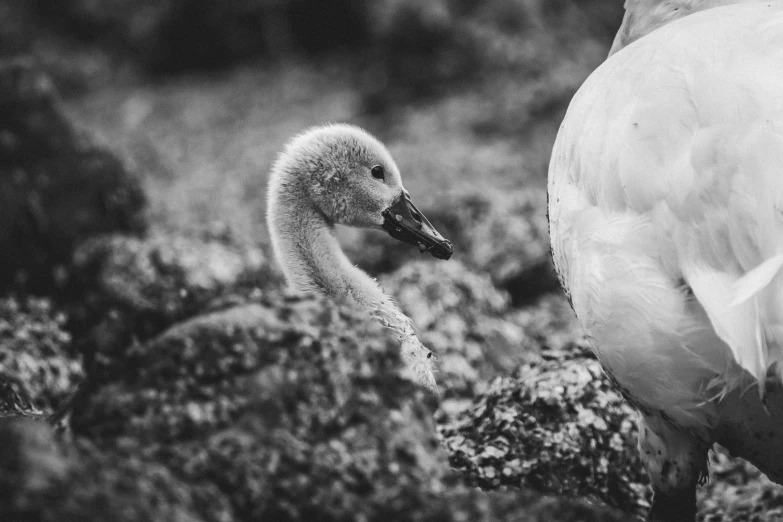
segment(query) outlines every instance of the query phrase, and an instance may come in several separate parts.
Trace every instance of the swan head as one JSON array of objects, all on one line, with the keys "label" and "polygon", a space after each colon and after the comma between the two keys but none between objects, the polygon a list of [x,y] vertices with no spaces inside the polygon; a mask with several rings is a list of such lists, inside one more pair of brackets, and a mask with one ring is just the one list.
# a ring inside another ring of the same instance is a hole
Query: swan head
[{"label": "swan head", "polygon": [[386,147],[366,131],[352,125],[336,124],[311,128],[290,141],[273,168],[273,172],[284,172],[299,179],[310,202],[330,223],[365,228],[382,229],[398,240],[412,244],[440,259],[449,259],[454,251],[451,243],[440,234],[414,205],[408,192],[403,186],[399,170]]}]

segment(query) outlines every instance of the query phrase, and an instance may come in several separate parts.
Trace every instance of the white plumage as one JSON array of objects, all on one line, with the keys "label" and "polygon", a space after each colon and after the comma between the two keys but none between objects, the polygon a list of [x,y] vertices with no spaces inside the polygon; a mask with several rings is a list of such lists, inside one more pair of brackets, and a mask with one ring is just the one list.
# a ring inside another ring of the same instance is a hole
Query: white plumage
[{"label": "white plumage", "polygon": [[[637,39],[626,23],[618,34],[612,56],[591,75],[573,98],[554,147],[549,173],[550,227],[554,259],[562,282],[603,366],[641,410],[640,446],[654,483],[660,516],[663,499],[690,489],[704,470],[706,450],[716,440],[755,463],[775,481],[783,481],[783,229],[783,2],[747,2],[710,8],[710,2],[682,1],[698,12],[666,24],[647,23],[651,32],[622,49],[624,42]],[[636,1],[627,2],[626,9],[656,8],[656,17],[679,2]]]}]

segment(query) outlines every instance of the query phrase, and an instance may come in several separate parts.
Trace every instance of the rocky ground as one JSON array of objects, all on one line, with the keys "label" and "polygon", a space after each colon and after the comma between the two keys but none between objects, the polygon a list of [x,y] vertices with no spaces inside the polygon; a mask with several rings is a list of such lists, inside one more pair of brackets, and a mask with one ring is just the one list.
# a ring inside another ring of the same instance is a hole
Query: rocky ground
[{"label": "rocky ground", "polygon": [[[0,521],[385,521],[625,521],[645,514],[651,495],[636,451],[634,415],[591,356],[549,264],[543,184],[548,146],[569,94],[600,60],[611,28],[600,27],[600,11],[613,12],[605,1],[532,3],[497,0],[473,8],[457,1],[419,2],[338,3],[367,28],[334,45],[367,49],[358,73],[338,57],[318,68],[306,62],[325,37],[307,19],[308,2],[230,2],[220,8],[198,1],[143,2],[116,0],[104,4],[72,0],[25,9],[2,1],[0,93],[0,441]],[[317,297],[289,295],[271,256],[263,224],[265,175],[284,139],[308,125],[334,119],[353,121],[373,130],[389,144],[421,209],[455,245],[457,255],[449,262],[424,261],[416,251],[376,233],[341,231],[345,251],[399,301],[438,360],[440,394],[434,395],[403,378],[394,337],[361,312]],[[711,457],[710,482],[699,491],[700,521],[783,520],[783,489],[719,449]],[[209,36],[211,54],[194,52],[193,26]],[[333,33],[352,20],[317,13]],[[581,37],[575,43],[551,28],[560,26]],[[504,70],[490,83],[475,79]],[[413,26],[419,39],[405,38]]]}]

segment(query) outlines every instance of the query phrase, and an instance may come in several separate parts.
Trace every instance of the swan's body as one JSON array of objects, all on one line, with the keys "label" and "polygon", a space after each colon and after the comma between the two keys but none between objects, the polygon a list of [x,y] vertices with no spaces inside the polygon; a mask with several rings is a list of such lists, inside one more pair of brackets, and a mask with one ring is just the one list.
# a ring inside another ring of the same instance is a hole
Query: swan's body
[{"label": "swan's body", "polygon": [[436,257],[448,259],[452,251],[451,244],[437,233],[412,204],[402,184],[398,168],[386,148],[376,139],[357,127],[346,125],[331,125],[312,129],[293,138],[273,166],[269,183],[267,221],[275,255],[290,284],[298,290],[322,292],[334,298],[348,300],[370,311],[376,318],[399,334],[404,358],[423,383],[432,387],[435,383],[432,370],[433,358],[416,337],[410,321],[368,275],[350,262],[340,248],[333,230],[336,224],[387,230],[393,237],[416,244],[423,250],[428,250]]},{"label": "swan's body", "polygon": [[[716,441],[755,464],[773,480],[783,484],[783,171],[783,2],[742,2],[735,5],[720,5],[666,24],[641,24],[636,30],[649,33],[623,49],[624,42],[636,40],[628,15],[615,43],[614,54],[591,75],[573,99],[555,143],[549,174],[549,212],[553,257],[562,282],[603,366],[640,410],[640,447],[657,493],[652,516],[665,520],[694,518],[694,486],[706,467],[706,450]],[[704,9],[711,2],[628,0],[626,9],[684,4]]]}]

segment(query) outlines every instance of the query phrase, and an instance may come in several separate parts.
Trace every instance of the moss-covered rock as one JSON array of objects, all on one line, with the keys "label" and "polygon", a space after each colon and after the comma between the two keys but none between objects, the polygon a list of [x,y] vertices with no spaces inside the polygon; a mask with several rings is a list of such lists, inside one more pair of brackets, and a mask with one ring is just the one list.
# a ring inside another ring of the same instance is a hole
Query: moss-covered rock
[{"label": "moss-covered rock", "polygon": [[741,459],[731,458],[726,450],[716,445],[710,453],[709,466],[709,478],[707,484],[697,490],[697,495],[699,502],[699,522],[726,522],[737,521],[770,522],[783,520],[783,486],[774,483],[751,464]]},{"label": "moss-covered rock", "polygon": [[497,285],[508,289],[514,297],[518,294],[535,296],[530,288],[515,288],[514,283],[526,273],[548,263],[549,253],[548,225],[546,211],[546,195],[543,190],[525,189],[506,192],[484,188],[464,187],[456,190],[442,200],[442,206],[431,211],[430,219],[446,237],[452,238],[460,253],[460,260],[472,267],[488,273]]},{"label": "moss-covered rock", "polygon": [[[437,229],[454,244],[455,252],[453,259],[462,263],[476,272],[489,274],[493,284],[507,291],[515,305],[530,303],[544,293],[559,292],[560,286],[550,260],[545,190],[539,189],[526,189],[503,191],[486,187],[462,186],[438,198],[434,204],[421,210]],[[388,273],[423,257],[415,248],[406,248],[374,231],[360,232],[353,242],[344,241],[346,251],[351,259],[372,274]],[[425,259],[442,270],[447,270],[447,264]]]},{"label": "moss-covered rock", "polygon": [[[85,439],[66,441],[58,439],[50,425],[41,420],[17,419],[0,419],[0,443],[4,449],[0,456],[0,483],[3,493],[0,503],[0,519],[17,522],[101,522],[108,520],[123,522],[147,522],[151,520],[163,520],[175,522],[198,522],[202,521],[229,522],[233,520],[227,503],[216,487],[187,484],[173,474],[166,467],[139,456],[135,451],[137,447],[126,445],[109,452],[102,452]],[[208,504],[196,506],[196,500]],[[198,515],[199,510],[206,513],[205,517]]]},{"label": "moss-covered rock", "polygon": [[[163,520],[175,522],[227,522],[260,520],[250,512],[234,511],[232,499],[248,491],[259,496],[259,488],[268,488],[267,497],[280,490],[277,485],[257,481],[255,463],[236,462],[235,447],[257,444],[245,436],[239,443],[229,435],[221,436],[219,464],[230,467],[218,469],[218,476],[235,471],[237,483],[224,483],[221,490],[210,482],[193,483],[183,480],[167,467],[140,456],[137,447],[126,443],[123,447],[104,452],[82,439],[63,444],[53,436],[51,427],[40,421],[13,419],[0,421],[0,442],[9,450],[0,455],[0,482],[4,493],[0,501],[0,517],[17,522],[101,522],[108,520],[123,522],[147,522],[151,520]],[[312,502],[304,518],[293,518],[304,508],[297,506],[272,514],[263,520],[367,520],[371,521],[408,520],[502,522],[506,521],[555,522],[570,520],[581,522],[618,522],[624,519],[621,515],[577,501],[541,497],[529,492],[484,494],[474,489],[458,487],[443,491],[439,496],[427,500],[429,504],[423,511],[406,511],[398,518],[398,506],[391,506],[391,510],[366,517],[366,508],[342,505],[339,500],[331,505],[317,503],[324,500],[323,496]]]},{"label": "moss-covered rock", "polygon": [[279,520],[307,519],[319,510],[325,520],[337,520],[347,512],[377,513],[400,502],[399,510],[411,510],[410,502],[422,503],[447,472],[442,455],[437,457],[438,442],[431,415],[432,399],[414,385],[396,376],[397,347],[393,339],[373,322],[323,300],[291,301],[272,308],[261,302],[198,316],[117,357],[101,381],[110,382],[91,396],[85,409],[73,413],[73,430],[109,447],[119,438],[129,438],[139,444],[157,448],[151,456],[188,476],[194,482],[209,480],[229,492],[237,515],[242,519],[286,517]]},{"label": "moss-covered rock", "polygon": [[[100,384],[74,405],[73,436],[56,441],[45,421],[0,419],[0,443],[8,449],[0,459],[0,520],[97,522],[109,518],[125,522],[156,520],[227,522],[234,520],[468,520],[491,521],[628,520],[627,515],[559,496],[596,499],[640,515],[647,505],[645,481],[636,453],[634,415],[601,372],[597,362],[573,346],[544,349],[540,361],[524,365],[513,377],[502,378],[453,424],[441,427],[447,452],[440,445],[433,420],[437,401],[426,391],[398,376],[399,358],[395,339],[360,312],[336,306],[327,300],[291,298],[270,289],[225,301],[242,302],[184,321],[151,340],[109,353],[103,365],[92,366],[92,377]],[[713,456],[711,483],[700,494],[703,520],[775,519],[780,489],[764,480],[753,468],[718,453]],[[453,285],[422,283],[422,293],[444,304],[429,317],[438,317],[472,295],[477,303],[471,313],[504,311],[503,294],[477,283],[486,280],[462,269],[452,272]],[[517,320],[533,326],[550,313],[549,325],[533,330],[535,339],[546,339],[551,327],[558,330],[559,305],[546,300]],[[22,352],[53,344],[47,328],[13,328],[22,337],[36,341]],[[446,463],[446,455],[469,483],[491,491],[508,485],[521,488],[487,494],[463,485]],[[413,285],[422,272],[413,271],[401,280]],[[404,299],[418,300],[412,291],[402,288]],[[42,381],[41,387],[58,386],[56,381]],[[47,316],[49,308],[39,306],[37,314]],[[542,497],[533,489],[557,496]]]},{"label": "moss-covered rock", "polygon": [[268,266],[263,252],[258,248],[241,246],[211,238],[189,238],[157,231],[144,238],[121,235],[101,236],[82,243],[74,254],[73,265],[83,283],[93,286],[88,300],[101,302],[101,307],[114,306],[139,314],[160,315],[169,324],[193,314],[212,299],[229,289],[235,288],[245,277],[256,282],[272,277],[263,270]]},{"label": "moss-covered rock", "polygon": [[121,235],[100,236],[84,242],[74,254],[72,284],[80,288],[80,299],[69,303],[68,310],[70,315],[69,328],[78,338],[79,349],[88,356],[88,363],[113,357],[113,351],[121,352],[133,344],[145,341],[178,321],[194,316],[207,307],[211,301],[238,289],[243,285],[269,284],[278,277],[268,268],[265,256],[258,248],[237,246],[228,241],[211,238],[187,238],[157,231],[144,238]]},{"label": "moss-covered rock", "polygon": [[58,406],[84,377],[80,358],[71,347],[71,337],[64,329],[65,315],[55,310],[50,301],[43,299],[29,298],[20,301],[13,298],[2,298],[0,302],[0,416],[5,415],[51,411]]},{"label": "moss-covered rock", "polygon": [[107,150],[95,145],[86,136],[79,134],[64,114],[51,81],[27,60],[0,61],[0,288],[21,287],[39,294],[50,292],[61,287],[67,281],[69,260],[76,245],[92,235],[117,231],[140,231],[144,224],[141,212],[145,202],[138,180],[129,174],[115,156]]},{"label": "moss-covered rock", "polygon": [[[153,339],[112,354],[103,365],[93,367],[98,385],[76,406],[72,418],[73,431],[110,455],[119,447],[130,447],[147,462],[159,463],[186,483],[221,490],[235,520],[504,520],[491,514],[508,511],[553,520],[547,513],[583,513],[596,520],[615,520],[609,511],[565,499],[554,507],[532,494],[514,495],[514,502],[503,495],[489,499],[463,486],[450,470],[438,438],[433,417],[437,402],[431,394],[401,376],[399,353],[394,337],[364,314],[321,299],[298,299],[269,291],[252,297],[247,303],[198,316],[178,324]],[[192,489],[195,513],[207,521],[216,519],[204,511],[211,501]]]},{"label": "moss-covered rock", "polygon": [[381,277],[379,282],[399,303],[402,309],[413,321],[420,339],[436,355],[437,379],[445,398],[472,397],[485,391],[489,380],[497,375],[509,372],[521,363],[537,357],[538,346],[535,340],[527,336],[521,325],[507,319],[512,312],[510,298],[507,292],[495,288],[489,276],[472,271],[459,262],[453,260],[446,263],[411,262],[392,273]]},{"label": "moss-covered rock", "polygon": [[643,515],[649,507],[648,478],[642,467],[636,444],[636,415],[603,372],[598,362],[573,346],[571,353],[554,351],[542,362],[523,366],[511,377],[496,379],[488,392],[481,397],[451,425],[441,427],[451,464],[465,473],[470,482],[488,490],[504,486],[530,487],[545,493],[597,498],[626,512]]}]

